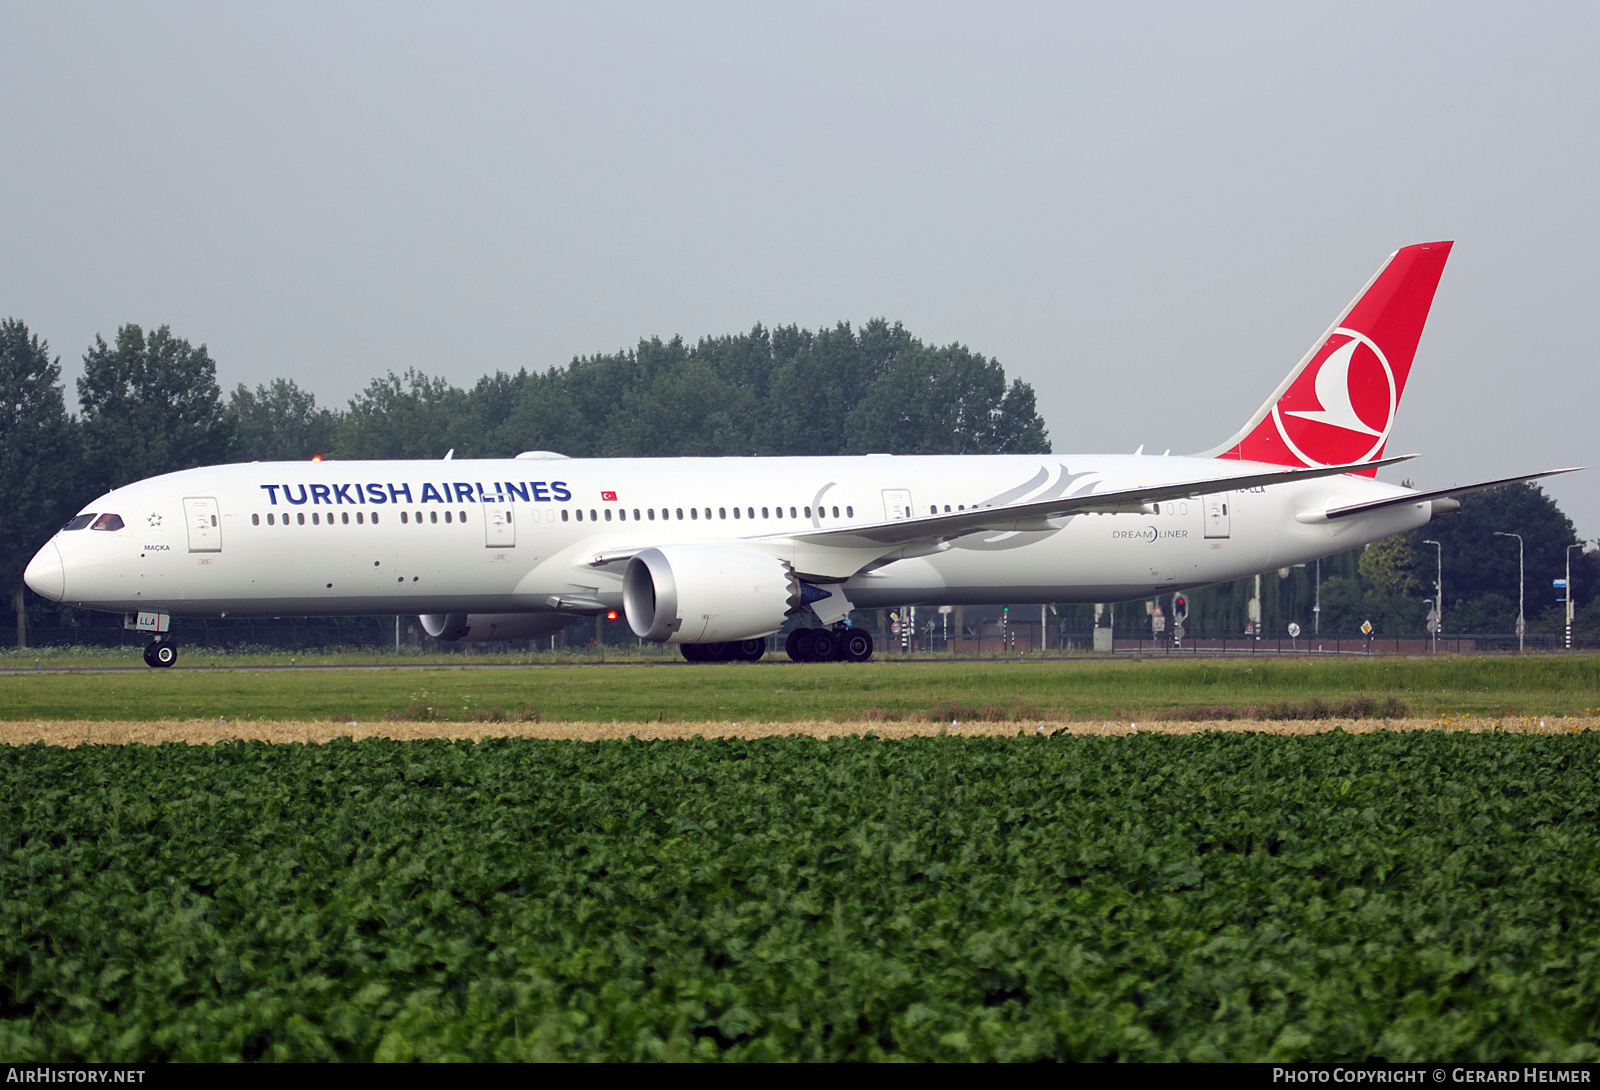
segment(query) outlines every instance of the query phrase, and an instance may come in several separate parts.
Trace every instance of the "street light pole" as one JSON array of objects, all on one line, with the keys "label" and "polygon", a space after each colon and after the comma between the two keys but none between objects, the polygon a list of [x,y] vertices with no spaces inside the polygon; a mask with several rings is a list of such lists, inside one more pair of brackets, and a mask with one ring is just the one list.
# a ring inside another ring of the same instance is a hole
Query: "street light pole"
[{"label": "street light pole", "polygon": [[1321,557],[1316,559],[1316,568],[1313,613],[1314,627],[1313,632],[1315,637],[1320,637],[1320,565]]},{"label": "street light pole", "polygon": [[1574,617],[1573,589],[1571,576],[1570,563],[1571,550],[1576,548],[1581,550],[1584,545],[1583,541],[1566,547],[1565,556],[1566,563],[1565,598],[1566,603],[1565,618],[1565,646],[1567,650],[1572,650],[1572,629]]},{"label": "street light pole", "polygon": [[1520,534],[1495,531],[1494,536],[1515,537],[1519,544],[1519,607],[1516,627],[1519,643],[1519,655],[1524,649],[1525,618],[1524,611],[1525,586],[1524,541]]},{"label": "street light pole", "polygon": [[1442,592],[1442,547],[1438,541],[1432,540],[1424,540],[1422,544],[1433,544],[1436,548],[1436,571],[1434,613],[1433,654],[1437,654],[1438,635],[1442,630],[1443,597]]}]

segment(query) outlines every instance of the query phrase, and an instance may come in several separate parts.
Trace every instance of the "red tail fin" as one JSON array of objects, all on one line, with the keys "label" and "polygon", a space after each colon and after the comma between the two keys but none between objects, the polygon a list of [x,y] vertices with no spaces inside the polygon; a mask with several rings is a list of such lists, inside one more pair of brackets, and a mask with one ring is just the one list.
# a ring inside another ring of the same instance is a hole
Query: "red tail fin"
[{"label": "red tail fin", "polygon": [[1446,259],[1453,244],[1449,241],[1408,246],[1395,253],[1239,433],[1213,456],[1293,466],[1348,464],[1381,459]]}]

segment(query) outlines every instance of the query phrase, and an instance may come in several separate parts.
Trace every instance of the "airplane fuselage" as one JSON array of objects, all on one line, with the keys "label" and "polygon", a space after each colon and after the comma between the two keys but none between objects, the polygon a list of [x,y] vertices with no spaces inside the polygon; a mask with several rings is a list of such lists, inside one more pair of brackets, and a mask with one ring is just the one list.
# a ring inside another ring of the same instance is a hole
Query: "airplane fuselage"
[{"label": "airplane fuselage", "polygon": [[[86,513],[119,515],[122,528],[63,530],[30,567],[29,581],[69,604],[113,612],[155,611],[194,616],[573,612],[573,601],[623,607],[621,559],[642,548],[699,543],[773,554],[804,580],[839,585],[857,609],[916,604],[1110,602],[1220,582],[1315,559],[1421,525],[1431,516],[1425,500],[1329,523],[1305,513],[1404,494],[1408,490],[1360,476],[1327,477],[1146,504],[1132,512],[1071,514],[1022,531],[983,531],[885,557],[845,577],[814,571],[799,534],[1176,481],[1217,475],[1216,459],[1142,456],[870,456],[825,458],[575,459],[249,463],[181,471],[121,487],[83,508]],[[1230,460],[1230,473],[1279,468]]]}]

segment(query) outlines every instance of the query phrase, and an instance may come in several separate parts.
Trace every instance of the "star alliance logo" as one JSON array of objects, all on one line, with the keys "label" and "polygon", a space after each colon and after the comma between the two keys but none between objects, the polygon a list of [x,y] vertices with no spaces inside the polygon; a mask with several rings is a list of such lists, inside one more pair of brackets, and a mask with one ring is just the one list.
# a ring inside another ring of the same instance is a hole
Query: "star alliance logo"
[{"label": "star alliance logo", "polygon": [[152,512],[147,519],[147,523],[150,528],[159,528],[162,522],[162,518],[160,514]]}]

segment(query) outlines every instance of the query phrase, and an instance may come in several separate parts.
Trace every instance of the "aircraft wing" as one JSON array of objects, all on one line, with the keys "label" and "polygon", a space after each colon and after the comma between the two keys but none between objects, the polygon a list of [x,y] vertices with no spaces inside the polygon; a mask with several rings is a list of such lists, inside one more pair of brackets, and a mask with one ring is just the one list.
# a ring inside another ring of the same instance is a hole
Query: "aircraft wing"
[{"label": "aircraft wing", "polygon": [[1408,505],[1420,502],[1456,497],[1469,493],[1511,484],[1522,483],[1546,477],[1578,471],[1589,467],[1569,467],[1531,474],[1424,492],[1414,492],[1399,496],[1333,508],[1321,513],[1324,519],[1333,520],[1371,512],[1394,506]]},{"label": "aircraft wing", "polygon": [[1366,471],[1407,460],[1417,455],[1402,455],[1371,462],[1300,469],[1278,469],[1241,475],[1209,477],[1015,504],[832,529],[816,529],[783,536],[803,545],[869,550],[906,545],[935,545],[977,532],[1037,532],[1057,529],[1047,520],[1082,514],[1142,511],[1149,504],[1222,492]]}]

